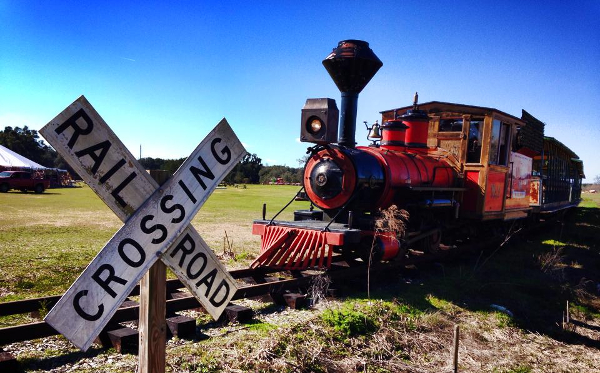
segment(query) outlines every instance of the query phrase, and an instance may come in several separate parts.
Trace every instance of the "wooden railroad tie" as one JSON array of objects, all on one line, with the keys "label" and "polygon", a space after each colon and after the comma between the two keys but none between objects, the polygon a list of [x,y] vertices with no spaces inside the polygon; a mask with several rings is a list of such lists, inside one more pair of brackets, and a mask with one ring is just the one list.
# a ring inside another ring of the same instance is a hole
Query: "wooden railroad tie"
[{"label": "wooden railroad tie", "polygon": [[192,338],[196,336],[196,319],[187,316],[180,315],[172,317],[166,319],[167,327],[167,338],[175,337],[182,338]]},{"label": "wooden railroad tie", "polygon": [[137,354],[139,350],[139,334],[137,330],[127,327],[123,327],[118,329],[112,330],[107,333],[112,345],[116,351],[122,354],[129,353],[133,354]]},{"label": "wooden railroad tie", "polygon": [[243,306],[239,305],[231,304],[225,308],[225,313],[229,322],[236,322],[243,323],[251,321],[253,317],[254,313],[252,309],[248,307]]},{"label": "wooden railroad tie", "polygon": [[12,354],[1,349],[0,350],[0,372],[17,372],[18,370],[18,364],[16,359]]},{"label": "wooden railroad tie", "polygon": [[283,297],[287,306],[292,309],[299,309],[306,308],[308,305],[307,298],[305,294],[295,293],[287,293],[283,295]]}]

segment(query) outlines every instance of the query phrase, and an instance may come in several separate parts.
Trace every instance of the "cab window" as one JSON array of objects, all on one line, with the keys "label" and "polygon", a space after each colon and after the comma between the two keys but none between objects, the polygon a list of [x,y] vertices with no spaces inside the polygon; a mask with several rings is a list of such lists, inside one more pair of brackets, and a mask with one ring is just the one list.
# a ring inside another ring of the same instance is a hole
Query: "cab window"
[{"label": "cab window", "polygon": [[510,124],[499,121],[501,120],[493,119],[492,130],[490,143],[489,164],[506,166],[508,161],[509,146],[510,140]]},{"label": "cab window", "polygon": [[461,118],[459,119],[441,119],[440,121],[439,128],[439,132],[460,132],[462,131],[463,123],[463,119]]},{"label": "cab window", "polygon": [[479,120],[471,120],[469,127],[469,135],[467,149],[467,163],[480,163],[481,159],[482,134],[483,124],[483,119]]}]

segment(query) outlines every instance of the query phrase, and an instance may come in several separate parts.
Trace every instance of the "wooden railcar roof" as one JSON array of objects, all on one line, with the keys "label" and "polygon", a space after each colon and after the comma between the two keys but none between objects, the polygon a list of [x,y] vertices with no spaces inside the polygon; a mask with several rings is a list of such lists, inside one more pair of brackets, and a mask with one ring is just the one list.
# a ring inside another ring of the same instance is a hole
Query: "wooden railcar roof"
[{"label": "wooden railcar roof", "polygon": [[[432,114],[440,112],[458,112],[466,114],[479,115],[488,115],[495,112],[519,122],[524,123],[522,119],[494,108],[485,107],[479,106],[445,102],[437,101],[432,101],[424,103],[418,104],[418,108],[425,111],[429,114]],[[412,105],[393,109],[381,111],[380,114],[393,111],[404,111],[412,108]]]},{"label": "wooden railcar roof", "polygon": [[563,150],[568,154],[569,154],[571,158],[579,159],[579,156],[569,148],[561,142],[553,137],[545,136],[544,137],[544,141],[551,143],[552,143]]},{"label": "wooden railcar roof", "polygon": [[544,132],[545,124],[541,121],[530,114],[526,110],[522,109],[522,114],[521,118],[528,124],[522,127],[520,131],[520,145],[524,148],[529,149],[541,154],[543,150]]},{"label": "wooden railcar roof", "polygon": [[579,173],[582,178],[585,178],[585,172],[584,174],[583,164],[582,160],[578,156],[578,155],[560,141],[552,137],[544,136],[544,141],[550,143],[564,151],[570,158],[569,160],[575,163],[575,164],[578,169]]}]

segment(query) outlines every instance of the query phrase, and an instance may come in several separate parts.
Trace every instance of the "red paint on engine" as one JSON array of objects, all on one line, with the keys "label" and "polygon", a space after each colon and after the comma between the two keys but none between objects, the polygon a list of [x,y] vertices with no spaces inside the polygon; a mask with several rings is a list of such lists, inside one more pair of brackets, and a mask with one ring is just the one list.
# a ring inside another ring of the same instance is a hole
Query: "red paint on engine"
[{"label": "red paint on engine", "polygon": [[394,233],[390,232],[386,232],[377,236],[377,243],[380,247],[382,251],[382,255],[381,260],[386,261],[390,260],[396,257],[400,250],[400,243],[398,239]]},{"label": "red paint on engine", "polygon": [[479,171],[466,171],[465,186],[467,190],[463,195],[461,207],[464,211],[472,212],[476,212],[478,197],[483,193],[479,184]]},{"label": "red paint on engine", "polygon": [[405,142],[406,146],[410,147],[427,148],[428,131],[429,125],[429,120],[427,117],[422,120],[415,119],[408,121],[406,120],[402,122],[409,128],[406,129]]},{"label": "red paint on engine", "polygon": [[503,207],[504,196],[505,192],[505,185],[506,175],[504,172],[500,172],[491,170],[488,173],[487,183],[485,197],[485,202],[484,211],[486,212],[501,211]]},{"label": "red paint on engine", "polygon": [[455,182],[455,172],[453,168],[442,159],[437,159],[426,153],[420,154],[413,152],[409,152],[393,151],[388,149],[367,147],[358,147],[358,149],[365,151],[373,155],[379,160],[382,167],[386,174],[386,184],[381,199],[377,202],[377,206],[384,208],[389,206],[393,202],[395,195],[395,191],[401,188],[422,186],[437,187],[453,187]]},{"label": "red paint on engine", "polygon": [[381,148],[386,149],[399,151],[403,151],[406,149],[405,144],[405,138],[407,126],[399,119],[386,121],[381,127],[382,133]]},{"label": "red paint on engine", "polygon": [[[351,197],[356,187],[356,172],[352,162],[343,152],[335,148],[329,148],[320,151],[309,159],[306,165],[304,175],[304,186],[309,199],[318,207],[322,209],[334,209],[343,206]],[[342,192],[333,198],[327,199],[320,198],[312,188],[310,177],[312,170],[318,162],[326,157],[332,159],[343,172],[342,185]]]}]

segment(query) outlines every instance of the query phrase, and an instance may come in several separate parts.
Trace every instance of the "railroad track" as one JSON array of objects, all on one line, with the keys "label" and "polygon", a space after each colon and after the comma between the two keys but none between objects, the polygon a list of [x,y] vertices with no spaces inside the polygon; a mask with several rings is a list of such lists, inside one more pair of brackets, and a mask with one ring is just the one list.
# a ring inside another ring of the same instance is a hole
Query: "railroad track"
[{"label": "railroad track", "polygon": [[[288,290],[295,290],[309,287],[315,277],[324,274],[318,271],[284,271],[265,268],[249,269],[231,270],[232,277],[246,284],[238,289],[232,300],[239,300],[273,294],[281,294]],[[455,255],[467,251],[480,250],[487,245],[492,244],[491,239],[461,246],[448,251],[443,250],[435,254],[416,254],[404,260],[385,263],[374,263],[371,267],[371,276],[381,276],[393,272],[397,272],[408,265],[423,264],[443,260],[450,255]],[[44,321],[39,321],[8,327],[0,328],[0,347],[12,343],[21,342],[60,334]],[[167,292],[166,311],[168,315],[180,311],[195,309],[203,307],[189,292],[180,292],[186,287],[177,279],[169,279],[166,284]],[[50,310],[62,296],[58,295],[10,302],[0,303],[0,316],[5,316],[29,313],[38,313],[43,309]],[[366,265],[349,265],[339,256],[334,256],[331,269],[325,272],[334,285],[336,281],[351,278],[366,278],[368,269]],[[108,325],[139,320],[139,303],[128,299],[119,308]],[[139,296],[139,286],[136,286],[129,296]]]},{"label": "railroad track", "polygon": [[[280,294],[288,290],[295,290],[308,287],[315,277],[323,273],[316,271],[305,271],[283,272],[279,270],[261,269],[242,269],[229,272],[236,279],[241,280],[247,284],[238,289],[232,300],[238,300],[272,294]],[[26,341],[60,334],[44,321],[39,321],[4,328],[0,328],[0,346],[12,343]],[[166,311],[168,315],[180,311],[201,308],[200,304],[190,293],[178,291],[185,286],[177,279],[169,279],[167,283],[167,292]],[[42,309],[50,309],[62,297],[58,295],[10,302],[0,303],[0,316],[39,312]],[[360,278],[367,273],[366,265],[350,266],[337,257],[327,275],[333,282],[349,278]],[[139,316],[139,303],[127,299],[121,306],[110,321],[109,325],[119,323],[138,320]],[[431,256],[421,256],[402,261],[388,263],[384,264],[378,263],[372,266],[371,273],[381,274],[396,270],[407,265],[427,262],[437,259]],[[136,286],[129,296],[139,295],[139,286]]]},{"label": "railroad track", "polygon": [[[312,280],[319,273],[308,271],[288,273],[266,269],[242,269],[229,272],[236,279],[242,280],[248,284],[238,289],[232,300],[236,300],[255,297],[275,293],[280,293],[286,290],[308,286]],[[12,343],[25,341],[60,334],[44,321],[36,322],[0,328],[0,346]],[[43,309],[50,309],[62,297],[58,295],[10,302],[0,303],[0,316],[5,316],[28,313],[36,313]],[[167,283],[167,298],[166,310],[168,315],[180,311],[202,307],[198,301],[189,293],[178,291],[185,286],[177,279],[169,279]],[[139,303],[127,299],[114,315],[109,324],[133,321],[139,319]],[[329,277],[340,278],[354,274],[360,269],[349,268],[345,269],[340,266],[327,273]],[[139,295],[139,286],[136,286],[129,296]],[[272,275],[278,275],[277,279]]]}]

